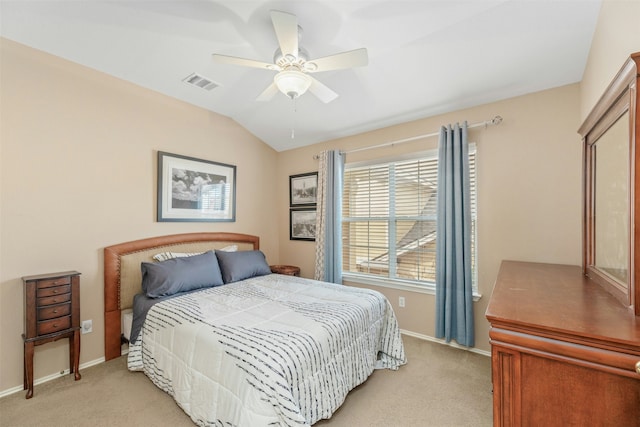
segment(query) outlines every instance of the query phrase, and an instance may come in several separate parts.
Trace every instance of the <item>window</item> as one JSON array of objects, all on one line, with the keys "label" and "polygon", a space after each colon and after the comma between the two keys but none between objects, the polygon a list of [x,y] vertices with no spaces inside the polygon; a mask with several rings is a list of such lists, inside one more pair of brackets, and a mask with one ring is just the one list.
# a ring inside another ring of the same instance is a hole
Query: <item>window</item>
[{"label": "window", "polygon": [[[361,278],[382,279],[387,283],[405,284],[433,289],[435,284],[436,213],[438,157],[435,149],[417,158],[362,165],[347,165],[345,169],[343,199],[343,273],[347,279]],[[472,221],[472,265],[475,291],[475,258],[476,200],[475,145],[469,145]]]}]

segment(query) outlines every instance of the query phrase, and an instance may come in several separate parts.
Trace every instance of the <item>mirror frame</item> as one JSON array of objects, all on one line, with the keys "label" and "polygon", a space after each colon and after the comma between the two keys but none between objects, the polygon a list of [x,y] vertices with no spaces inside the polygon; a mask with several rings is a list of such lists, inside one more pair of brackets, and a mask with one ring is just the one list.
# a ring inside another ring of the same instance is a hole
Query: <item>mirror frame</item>
[{"label": "mirror frame", "polygon": [[[636,316],[640,316],[640,284],[636,285],[636,278],[640,277],[640,118],[638,85],[640,64],[640,51],[629,57],[578,130],[583,140],[583,270],[586,275],[616,297],[623,304],[633,309]],[[595,144],[617,120],[628,112],[629,114],[629,219],[628,284],[624,285],[616,279],[595,266],[595,188],[594,183],[596,162],[595,155]]]}]

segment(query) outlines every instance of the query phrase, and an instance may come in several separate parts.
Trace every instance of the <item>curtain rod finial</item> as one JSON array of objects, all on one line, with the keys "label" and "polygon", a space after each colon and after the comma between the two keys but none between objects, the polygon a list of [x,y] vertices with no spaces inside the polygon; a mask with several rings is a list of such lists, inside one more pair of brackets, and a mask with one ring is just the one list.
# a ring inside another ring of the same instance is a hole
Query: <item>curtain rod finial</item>
[{"label": "curtain rod finial", "polygon": [[497,115],[491,120],[491,124],[494,125],[499,125],[503,120],[503,118],[501,116]]}]

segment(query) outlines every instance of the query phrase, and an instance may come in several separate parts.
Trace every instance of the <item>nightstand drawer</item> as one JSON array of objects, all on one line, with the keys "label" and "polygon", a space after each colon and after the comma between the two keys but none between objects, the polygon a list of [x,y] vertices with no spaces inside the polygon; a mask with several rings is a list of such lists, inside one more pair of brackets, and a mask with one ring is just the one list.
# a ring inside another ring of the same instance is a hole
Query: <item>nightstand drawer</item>
[{"label": "nightstand drawer", "polygon": [[71,316],[64,317],[54,319],[38,322],[37,327],[37,331],[38,335],[44,335],[52,333],[70,328],[71,324]]},{"label": "nightstand drawer", "polygon": [[69,285],[71,283],[70,281],[70,277],[68,276],[64,276],[66,277],[58,277],[58,278],[38,280],[37,283],[37,288],[40,289],[45,288],[65,285]]},{"label": "nightstand drawer", "polygon": [[56,318],[69,315],[71,311],[71,306],[71,303],[62,304],[47,306],[44,308],[38,308],[38,319],[41,320],[53,319]]},{"label": "nightstand drawer", "polygon": [[65,294],[57,295],[46,297],[36,299],[36,306],[39,307],[63,303],[71,300],[71,296],[70,292]]},{"label": "nightstand drawer", "polygon": [[63,286],[49,287],[45,288],[41,288],[37,289],[36,294],[37,298],[47,297],[50,296],[66,294],[70,292],[71,286],[69,285],[65,285]]}]

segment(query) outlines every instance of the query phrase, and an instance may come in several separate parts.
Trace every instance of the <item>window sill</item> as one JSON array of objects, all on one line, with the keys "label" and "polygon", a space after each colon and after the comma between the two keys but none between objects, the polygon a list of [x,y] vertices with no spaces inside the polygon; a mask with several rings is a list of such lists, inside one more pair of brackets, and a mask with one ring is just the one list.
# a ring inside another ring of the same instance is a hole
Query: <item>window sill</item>
[{"label": "window sill", "polygon": [[[419,285],[411,282],[394,279],[386,279],[349,273],[343,273],[343,282],[350,282],[362,285],[370,285],[413,292],[432,295],[435,295],[435,286],[427,284]],[[473,295],[473,301],[476,302],[483,298],[481,294],[474,292]]]}]

